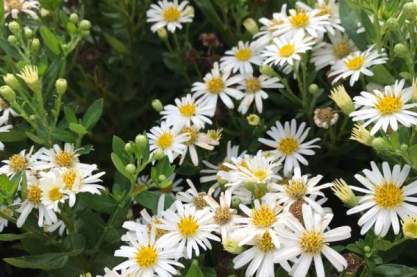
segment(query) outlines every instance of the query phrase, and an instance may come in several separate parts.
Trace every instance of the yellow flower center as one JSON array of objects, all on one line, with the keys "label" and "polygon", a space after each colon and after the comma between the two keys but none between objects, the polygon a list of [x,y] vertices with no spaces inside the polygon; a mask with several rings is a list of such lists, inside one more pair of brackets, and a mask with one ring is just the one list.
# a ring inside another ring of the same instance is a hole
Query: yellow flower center
[{"label": "yellow flower center", "polygon": [[319,7],[319,12],[315,15],[319,16],[330,15],[332,11],[331,7],[328,5],[323,5]]},{"label": "yellow flower center", "polygon": [[251,216],[252,222],[257,228],[268,228],[272,226],[275,223],[276,219],[276,215],[274,210],[269,207],[265,205],[261,205],[261,206],[253,211]]},{"label": "yellow flower center", "polygon": [[222,78],[218,77],[214,77],[206,82],[207,90],[212,94],[217,94],[221,93],[224,89],[224,82]]},{"label": "yellow flower center", "polygon": [[215,222],[220,225],[224,225],[230,222],[232,215],[229,208],[225,208],[219,207],[215,210],[214,218]]},{"label": "yellow flower center", "polygon": [[186,216],[182,218],[181,219],[177,226],[181,235],[187,238],[194,236],[197,232],[199,228],[199,225],[195,218],[192,216]]},{"label": "yellow flower center", "polygon": [[352,58],[351,58],[345,62],[346,67],[350,70],[357,70],[361,69],[365,61],[364,57],[360,55],[357,56]]},{"label": "yellow flower center", "polygon": [[273,243],[271,235],[270,236],[269,232],[266,232],[260,236],[259,235],[256,239],[256,247],[263,252],[267,253],[275,249],[275,245]]},{"label": "yellow flower center", "polygon": [[199,193],[198,195],[193,198],[193,202],[194,206],[198,209],[202,209],[207,206],[207,203],[204,198],[204,193]]},{"label": "yellow flower center", "polygon": [[174,141],[174,137],[171,133],[167,132],[162,134],[161,134],[157,140],[156,143],[162,150],[164,150],[172,146],[172,145]]},{"label": "yellow flower center", "polygon": [[266,170],[262,169],[258,169],[253,172],[253,175],[257,178],[259,182],[263,182],[267,178],[268,174]]},{"label": "yellow flower center", "polygon": [[188,145],[192,145],[197,141],[198,135],[199,133],[197,129],[192,127],[186,127],[182,129],[181,133],[187,134],[188,136],[188,141],[185,143]]},{"label": "yellow flower center", "polygon": [[285,155],[289,155],[293,153],[298,150],[299,146],[299,145],[298,141],[294,138],[290,137],[282,139],[281,139],[278,144],[278,147],[279,151]]},{"label": "yellow flower center", "polygon": [[374,200],[378,206],[382,208],[389,209],[395,208],[402,204],[403,203],[403,199],[404,197],[402,189],[395,184],[393,183],[388,182],[376,187],[374,193]]},{"label": "yellow flower center", "polygon": [[255,93],[261,90],[261,84],[259,80],[260,79],[254,78],[250,78],[246,80],[246,88],[248,93]]},{"label": "yellow flower center", "polygon": [[309,15],[304,11],[297,11],[297,13],[291,16],[289,20],[290,20],[291,25],[295,28],[302,28],[306,27],[309,23]]},{"label": "yellow flower center", "polygon": [[72,190],[74,184],[77,176],[77,172],[76,174],[75,170],[70,169],[65,172],[64,173],[62,178],[66,188],[70,190]]},{"label": "yellow flower center", "polygon": [[286,193],[292,198],[296,200],[301,200],[305,195],[307,191],[307,187],[303,180],[299,179],[301,180],[290,180],[288,184],[286,185],[285,186]]},{"label": "yellow flower center", "polygon": [[333,52],[334,50],[334,55],[339,59],[341,59],[350,54],[351,52],[351,48],[348,41],[342,41],[334,45]]},{"label": "yellow flower center", "polygon": [[60,151],[60,152],[56,154],[55,159],[57,165],[61,167],[71,167],[74,161],[74,153],[64,151]]},{"label": "yellow flower center", "polygon": [[21,1],[17,0],[5,0],[6,4],[10,11],[11,10],[13,9],[20,10],[22,9],[22,5]]},{"label": "yellow flower center", "polygon": [[188,103],[181,105],[179,108],[179,110],[182,116],[187,117],[191,117],[195,115],[196,109],[196,105],[193,103]]},{"label": "yellow flower center", "polygon": [[403,230],[404,236],[408,238],[415,239],[417,238],[417,220],[416,218],[408,217],[404,220],[403,225]]},{"label": "yellow flower center", "polygon": [[284,45],[279,48],[279,52],[278,54],[279,56],[287,58],[293,55],[295,51],[295,47],[294,44],[290,43]]},{"label": "yellow flower center", "polygon": [[149,245],[147,246],[141,246],[138,250],[135,256],[136,263],[142,268],[147,268],[151,267],[155,265],[158,259],[158,253],[155,247]]},{"label": "yellow flower center", "polygon": [[402,101],[400,97],[392,96],[386,96],[379,98],[378,101],[375,106],[378,111],[384,115],[388,115],[399,112],[402,109],[403,105]]},{"label": "yellow flower center", "polygon": [[28,164],[26,159],[23,155],[19,154],[13,154],[9,159],[9,165],[12,171],[14,172],[18,172],[26,169]]},{"label": "yellow flower center", "polygon": [[35,184],[28,187],[27,192],[27,200],[35,204],[39,204],[41,200],[41,190],[39,185]]},{"label": "yellow flower center", "polygon": [[252,56],[252,50],[249,48],[241,48],[236,51],[235,56],[238,61],[244,62],[249,60]]},{"label": "yellow flower center", "polygon": [[180,19],[181,15],[181,13],[179,9],[175,6],[173,5],[164,9],[162,15],[164,20],[169,23],[176,22]]},{"label": "yellow flower center", "polygon": [[51,188],[48,193],[48,198],[53,201],[57,201],[61,199],[63,195],[62,194],[62,193],[59,188],[59,187],[56,186],[56,187]]},{"label": "yellow flower center", "polygon": [[324,244],[324,239],[321,233],[320,232],[310,231],[306,231],[302,236],[299,241],[300,247],[302,248],[303,252],[310,254],[316,254],[320,253],[322,248]]}]

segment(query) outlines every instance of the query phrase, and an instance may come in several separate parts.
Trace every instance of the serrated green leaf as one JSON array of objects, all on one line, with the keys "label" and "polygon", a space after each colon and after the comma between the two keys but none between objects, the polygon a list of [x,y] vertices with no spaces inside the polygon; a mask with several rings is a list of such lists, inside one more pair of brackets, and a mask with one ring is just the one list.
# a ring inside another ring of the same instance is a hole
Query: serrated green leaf
[{"label": "serrated green leaf", "polygon": [[68,256],[62,253],[50,253],[46,254],[36,255],[30,256],[26,256],[11,258],[4,258],[3,260],[7,263],[20,268],[26,268],[46,270],[58,269],[64,267],[68,260]]},{"label": "serrated green leaf", "polygon": [[61,52],[60,46],[60,42],[57,36],[49,29],[45,26],[41,26],[40,29],[40,34],[45,44],[49,50],[53,53],[58,56]]},{"label": "serrated green leaf", "polygon": [[103,99],[98,99],[88,108],[82,119],[82,125],[87,129],[91,129],[99,120],[102,114],[103,110]]}]

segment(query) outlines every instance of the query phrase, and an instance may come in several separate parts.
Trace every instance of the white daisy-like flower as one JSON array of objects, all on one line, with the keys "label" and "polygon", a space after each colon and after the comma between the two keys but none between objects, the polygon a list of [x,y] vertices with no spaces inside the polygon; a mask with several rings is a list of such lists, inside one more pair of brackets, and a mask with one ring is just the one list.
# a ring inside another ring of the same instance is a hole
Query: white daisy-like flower
[{"label": "white daisy-like flower", "polygon": [[197,147],[199,147],[209,151],[212,151],[219,143],[219,141],[213,139],[206,133],[200,131],[200,129],[194,126],[184,127],[180,132],[188,135],[188,139],[185,144],[186,146],[186,150],[181,156],[180,164],[182,164],[186,157],[188,152],[189,152],[191,160],[194,166],[198,166],[199,160],[197,151]]},{"label": "white daisy-like flower", "polygon": [[310,156],[315,154],[314,148],[319,148],[319,146],[314,144],[321,139],[317,138],[305,142],[309,132],[310,128],[306,128],[306,123],[302,122],[297,129],[297,123],[295,119],[284,123],[284,127],[278,120],[275,127],[274,125],[267,133],[272,139],[260,138],[258,139],[261,143],[274,148],[273,153],[278,157],[280,161],[284,163],[284,174],[287,175],[296,167],[300,167],[300,163],[304,165],[308,165],[308,161],[303,156]]},{"label": "white daisy-like flower", "polygon": [[377,166],[375,162],[371,162],[371,170],[367,169],[363,170],[363,175],[357,173],[354,177],[365,187],[350,186],[351,189],[366,194],[363,196],[359,197],[359,201],[356,207],[354,207],[347,212],[348,215],[360,212],[365,212],[358,221],[358,225],[362,227],[361,234],[366,234],[374,225],[374,230],[375,234],[384,237],[392,226],[394,233],[398,234],[400,230],[400,225],[398,217],[404,219],[410,215],[417,216],[417,207],[413,204],[417,202],[417,198],[414,196],[417,192],[417,180],[405,186],[404,184],[411,168],[407,165],[403,167],[396,165],[391,170],[389,165],[386,161],[382,165],[382,172]]},{"label": "white daisy-like flower", "polygon": [[10,117],[15,117],[19,115],[8,105],[8,104],[5,100],[0,97],[0,113],[2,113],[0,117],[0,125],[3,125],[9,122]]},{"label": "white daisy-like flower", "polygon": [[[7,125],[1,126],[0,129],[0,133],[9,132],[13,127],[14,126],[9,124]],[[3,143],[1,141],[0,143],[0,151],[3,151],[5,147]],[[2,123],[0,118],[0,120],[0,126]]]},{"label": "white daisy-like flower", "polygon": [[217,232],[221,234],[222,242],[226,241],[229,235],[232,231],[236,229],[236,223],[237,213],[236,209],[231,208],[232,200],[231,190],[226,190],[225,192],[221,192],[218,203],[211,195],[214,190],[210,190],[208,195],[204,197],[204,198],[214,213],[214,218],[213,216],[214,223],[218,225]]},{"label": "white daisy-like flower", "polygon": [[369,69],[375,65],[384,64],[388,60],[386,55],[383,50],[379,51],[375,49],[374,50],[375,46],[371,46],[363,52],[359,51],[354,52],[343,59],[335,63],[331,68],[329,75],[330,77],[334,77],[333,83],[335,83],[342,79],[346,79],[350,77],[349,83],[352,87],[359,78],[361,74],[367,76],[372,76],[375,74]]},{"label": "white daisy-like flower", "polygon": [[127,258],[127,260],[121,263],[114,268],[114,270],[120,270],[123,272],[123,276],[129,276],[130,273],[133,276],[163,276],[170,277],[178,274],[176,267],[183,267],[183,265],[176,260],[176,249],[170,247],[159,238],[156,238],[154,229],[150,232],[143,230],[134,233],[130,233],[128,243],[128,245],[124,245],[115,251],[115,256],[120,257]]},{"label": "white daisy-like flower", "polygon": [[385,87],[383,91],[379,90],[374,90],[373,93],[365,92],[361,92],[361,95],[353,98],[357,108],[358,109],[350,114],[354,121],[364,121],[364,127],[374,123],[370,133],[373,135],[382,129],[386,133],[389,126],[393,131],[397,131],[400,124],[406,127],[417,125],[417,113],[410,109],[417,107],[417,103],[412,103],[412,87],[404,88],[405,80],[400,81],[396,81],[394,85]]},{"label": "white daisy-like flower", "polygon": [[[234,267],[235,269],[239,269],[249,263],[244,276],[248,277],[256,275],[258,277],[275,277],[275,272],[274,268],[275,264],[274,257],[284,248],[280,248],[275,245],[272,240],[272,237],[269,231],[266,231],[258,235],[247,244],[253,246],[243,252],[233,259]],[[290,271],[291,269],[289,264],[285,260],[279,264],[287,271]]]},{"label": "white daisy-like flower", "polygon": [[184,127],[189,127],[192,125],[198,128],[203,128],[207,124],[211,124],[212,122],[210,119],[213,115],[215,109],[214,105],[210,107],[205,99],[201,98],[197,99],[189,94],[184,97],[175,99],[175,105],[167,105],[161,113],[163,115],[162,118],[171,126],[177,129],[180,129]]},{"label": "white daisy-like flower", "polygon": [[286,21],[280,27],[276,32],[277,35],[291,37],[301,35],[302,37],[309,36],[313,38],[317,38],[322,36],[322,34],[326,32],[326,28],[329,24],[329,15],[320,13],[320,11],[315,9],[309,11],[300,9],[298,10],[290,9]]},{"label": "white daisy-like flower", "polygon": [[[116,270],[112,270],[106,267],[105,269],[104,267],[104,275],[98,275],[95,277],[135,277],[133,276],[126,275],[122,274],[119,274]],[[130,275],[132,275],[131,273]]]},{"label": "white daisy-like flower", "polygon": [[316,16],[328,16],[328,23],[330,24],[325,24],[324,27],[327,31],[328,34],[334,34],[335,31],[339,31],[343,32],[344,28],[341,25],[341,21],[339,15],[339,4],[334,0],[317,0],[315,4],[314,8],[313,8],[302,2],[297,2],[296,5],[298,8],[312,12],[314,12]]},{"label": "white daisy-like flower", "polygon": [[5,17],[6,19],[9,15],[10,16],[14,19],[18,18],[18,14],[22,13],[26,14],[33,18],[38,18],[38,16],[36,12],[39,8],[40,5],[38,0],[4,0],[4,9]]},{"label": "white daisy-like flower", "polygon": [[200,210],[206,208],[208,205],[205,199],[206,193],[204,192],[199,192],[196,188],[192,181],[188,178],[186,181],[190,188],[185,191],[181,191],[176,194],[176,199],[180,201],[185,204],[188,204],[194,207],[195,207],[196,210]]},{"label": "white daisy-like flower", "polygon": [[58,176],[52,172],[41,172],[41,178],[39,179],[40,187],[42,191],[41,200],[42,204],[48,209],[51,209],[56,212],[60,212],[59,204],[64,202],[69,198],[65,193],[65,186]]},{"label": "white daisy-like flower", "polygon": [[258,66],[262,63],[262,59],[259,52],[260,48],[256,42],[245,42],[239,41],[238,45],[230,50],[226,51],[224,56],[221,59],[221,67],[227,71],[231,71],[233,73],[239,72],[241,74],[253,74],[253,69],[252,65]]},{"label": "white daisy-like flower", "polygon": [[250,107],[255,100],[255,105],[258,112],[262,114],[263,106],[263,100],[268,98],[268,94],[263,89],[281,88],[284,86],[279,83],[280,79],[276,77],[270,77],[266,75],[261,75],[258,77],[251,75],[245,75],[243,81],[237,88],[245,92],[245,94],[237,110],[243,114],[246,114]]},{"label": "white daisy-like flower", "polygon": [[38,209],[38,226],[40,227],[54,223],[58,220],[55,213],[52,209],[47,208],[42,202],[42,189],[39,180],[35,177],[29,174],[28,173],[27,181],[26,194],[26,199],[23,200],[23,202],[19,203],[19,206],[16,211],[20,214],[15,225],[19,228],[23,226],[33,209]]},{"label": "white daisy-like flower", "polygon": [[271,43],[274,37],[275,38],[276,37],[275,33],[282,25],[285,21],[287,17],[287,6],[288,5],[284,4],[281,7],[281,11],[278,13],[273,13],[271,19],[267,18],[263,18],[259,19],[259,22],[263,25],[258,33],[254,35],[255,42],[259,45],[261,46],[265,46]]},{"label": "white daisy-like flower", "polygon": [[332,65],[346,57],[353,52],[356,51],[356,48],[352,41],[345,35],[341,32],[337,31],[332,34],[329,33],[328,36],[331,43],[325,42],[321,42],[313,48],[312,55],[312,60],[317,70],[319,70],[327,66]]},{"label": "white daisy-like flower", "polygon": [[171,127],[165,122],[161,122],[161,125],[153,127],[148,134],[150,149],[152,153],[156,151],[162,151],[168,158],[170,162],[173,162],[176,157],[184,153],[186,149],[185,143],[189,140],[188,135],[184,133],[180,134],[179,132],[175,130]]},{"label": "white daisy-like flower", "polygon": [[193,253],[198,257],[200,253],[200,247],[204,250],[211,249],[211,245],[210,240],[219,241],[220,239],[212,233],[216,231],[217,226],[213,221],[213,215],[209,208],[198,210],[193,206],[182,204],[179,200],[174,203],[175,210],[170,209],[165,211],[163,216],[162,223],[158,226],[159,228],[167,231],[167,233],[160,238],[162,244],[168,247],[172,247],[179,250],[177,258],[184,256],[187,260],[193,258]]},{"label": "white daisy-like flower", "polygon": [[322,253],[332,265],[340,272],[344,270],[347,266],[347,262],[345,258],[329,246],[329,243],[348,239],[351,235],[351,228],[347,226],[338,227],[330,230],[328,226],[333,217],[333,214],[322,214],[316,213],[307,205],[302,205],[303,225],[300,221],[290,214],[282,222],[284,227],[279,226],[278,231],[281,240],[285,241],[284,249],[278,252],[275,256],[275,262],[281,262],[287,260],[294,260],[295,262],[290,272],[291,276],[299,277],[306,276],[313,260],[315,267],[317,277],[324,277],[325,273],[323,264]]},{"label": "white daisy-like flower", "polygon": [[74,145],[70,143],[65,143],[63,149],[57,144],[53,145],[51,149],[42,148],[37,151],[34,155],[36,157],[38,166],[44,169],[53,168],[63,168],[82,167],[88,169],[92,168],[96,169],[96,165],[87,164],[79,162],[79,149],[76,149]]},{"label": "white daisy-like flower", "polygon": [[292,71],[292,67],[297,65],[300,60],[301,60],[302,56],[301,54],[305,53],[312,48],[314,42],[311,37],[306,37],[300,33],[293,36],[287,36],[275,38],[273,39],[273,43],[265,47],[265,50],[261,53],[264,58],[264,63],[270,65],[274,65],[278,66],[284,70],[287,74]]},{"label": "white daisy-like flower", "polygon": [[250,209],[247,205],[240,204],[239,207],[246,216],[240,217],[236,219],[238,226],[239,232],[245,235],[239,240],[239,245],[244,245],[256,238],[257,236],[262,235],[266,232],[269,232],[272,242],[275,247],[280,247],[280,242],[278,236],[276,232],[276,228],[279,224],[279,219],[281,215],[282,208],[276,201],[271,198],[266,198],[264,197],[261,201],[257,199],[253,202],[253,209]]},{"label": "white daisy-like flower", "polygon": [[8,160],[3,160],[2,163],[4,164],[0,169],[0,173],[6,175],[10,177],[15,175],[20,172],[28,172],[33,169],[34,170],[39,169],[36,165],[36,161],[33,154],[32,155],[33,150],[33,146],[29,151],[23,150],[18,153],[11,156],[10,156]]},{"label": "white daisy-like flower", "polygon": [[194,15],[191,6],[188,5],[188,1],[183,1],[179,4],[177,0],[171,1],[164,0],[156,2],[158,4],[151,4],[150,9],[146,12],[147,18],[147,22],[152,22],[151,31],[156,32],[160,29],[166,27],[170,32],[174,33],[176,29],[182,29],[182,24],[192,22]]},{"label": "white daisy-like flower", "polygon": [[206,104],[210,106],[217,107],[217,102],[218,98],[230,109],[234,108],[233,98],[238,100],[243,97],[243,93],[234,87],[235,86],[242,81],[242,76],[239,75],[231,76],[231,71],[227,71],[222,68],[221,69],[216,61],[213,66],[211,72],[206,74],[203,80],[205,82],[195,82],[192,87],[192,92],[194,92],[196,97],[200,97],[201,96],[207,100]]},{"label": "white daisy-like flower", "polygon": [[294,202],[301,201],[309,205],[313,208],[315,212],[323,213],[323,210],[320,203],[323,202],[316,199],[320,197],[322,199],[326,197],[321,190],[332,186],[332,184],[330,183],[318,185],[321,180],[323,176],[319,175],[312,177],[308,175],[302,175],[300,168],[296,167],[294,171],[293,175],[286,183],[277,185],[272,185],[272,188],[278,192],[272,194],[275,196],[279,204],[283,205],[284,210],[288,211]]}]

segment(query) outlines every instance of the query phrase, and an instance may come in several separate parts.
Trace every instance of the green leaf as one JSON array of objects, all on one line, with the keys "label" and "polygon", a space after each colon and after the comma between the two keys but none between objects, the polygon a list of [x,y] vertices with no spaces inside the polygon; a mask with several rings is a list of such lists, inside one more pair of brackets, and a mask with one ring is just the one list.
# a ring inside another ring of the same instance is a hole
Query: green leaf
[{"label": "green leaf", "polygon": [[29,234],[30,233],[16,234],[12,234],[2,233],[4,234],[0,234],[0,241],[13,241],[20,240],[27,237]]},{"label": "green leaf", "polygon": [[41,26],[40,29],[40,34],[45,44],[49,50],[53,53],[58,56],[61,53],[60,42],[57,36],[50,30],[46,27],[45,26]]},{"label": "green leaf", "polygon": [[82,124],[85,128],[90,129],[97,123],[101,116],[103,111],[103,99],[98,99],[88,108],[82,119]]},{"label": "green leaf", "polygon": [[64,108],[64,112],[65,118],[68,123],[68,124],[73,123],[77,123],[78,121],[73,108],[69,106],[65,106]]},{"label": "green leaf", "polygon": [[8,263],[16,267],[22,268],[26,268],[46,270],[58,269],[64,267],[69,257],[62,253],[49,253],[45,254],[30,256],[26,256],[11,258],[4,258],[3,260]]},{"label": "green leaf", "polygon": [[104,37],[107,42],[112,48],[114,50],[118,53],[123,55],[128,53],[129,52],[128,48],[124,45],[126,44],[124,43],[115,37],[108,34],[104,34]]},{"label": "green leaf", "polygon": [[372,70],[374,74],[375,75],[369,78],[369,79],[374,82],[383,85],[390,85],[394,83],[395,81],[395,79],[393,75],[387,70],[385,66],[381,65],[377,65],[372,68]]},{"label": "green leaf", "polygon": [[22,173],[17,173],[11,180],[5,175],[0,175],[0,194],[4,199],[11,200],[13,199],[18,187],[22,177]]},{"label": "green leaf", "polygon": [[341,21],[341,25],[344,27],[345,31],[349,37],[355,44],[359,49],[363,50],[367,48],[367,43],[366,38],[364,34],[358,34],[357,31],[358,28],[357,23],[361,21],[360,15],[354,8],[349,5],[347,0],[339,0],[339,13]]},{"label": "green leaf", "polygon": [[38,144],[43,145],[44,143],[43,139],[42,139],[33,133],[28,131],[25,132],[25,133],[27,137],[33,141],[34,142]]},{"label": "green leaf", "polygon": [[378,277],[386,276],[389,277],[413,277],[417,276],[417,269],[403,265],[397,264],[386,264],[384,265],[380,265],[376,267],[375,268],[372,273],[373,273],[373,276]]},{"label": "green leaf", "polygon": [[120,158],[116,153],[111,153],[111,159],[113,163],[116,168],[121,174],[129,179],[130,179],[131,175],[131,174],[128,173],[125,168],[126,166]]},{"label": "green leaf", "polygon": [[128,163],[129,161],[129,156],[127,152],[125,150],[125,144],[126,144],[120,137],[114,136],[113,135],[112,145],[112,149],[115,154],[119,156],[119,157],[124,163]]},{"label": "green leaf", "polygon": [[[135,200],[142,206],[151,210],[156,211],[158,201],[161,195],[161,192],[157,191],[144,191],[135,197]],[[169,207],[174,203],[175,199],[169,194],[165,194],[165,208]]]},{"label": "green leaf", "polygon": [[117,205],[117,204],[112,197],[107,194],[99,194],[82,193],[77,196],[80,202],[80,204],[84,205],[89,208],[98,212],[103,213],[112,214]]},{"label": "green leaf", "polygon": [[4,0],[0,0],[0,25],[1,33],[3,32],[4,28]]},{"label": "green leaf", "polygon": [[52,131],[52,136],[56,139],[60,141],[67,142],[75,142],[76,139],[76,135],[73,133],[72,132],[57,128]]},{"label": "green leaf", "polygon": [[8,132],[0,132],[0,141],[3,142],[13,142],[22,141],[26,139],[27,138],[24,130],[22,129],[21,129],[14,128]]},{"label": "green leaf", "polygon": [[205,277],[198,264],[198,262],[197,260],[193,260],[188,271],[185,276],[186,277]]},{"label": "green leaf", "polygon": [[64,73],[66,62],[65,58],[56,58],[52,63],[48,65],[47,69],[43,77],[43,84],[46,91],[46,92],[50,92],[55,87],[55,83],[57,79],[63,75]]},{"label": "green leaf", "polygon": [[82,125],[77,123],[70,123],[69,125],[69,129],[79,135],[82,136],[88,133],[87,129]]}]

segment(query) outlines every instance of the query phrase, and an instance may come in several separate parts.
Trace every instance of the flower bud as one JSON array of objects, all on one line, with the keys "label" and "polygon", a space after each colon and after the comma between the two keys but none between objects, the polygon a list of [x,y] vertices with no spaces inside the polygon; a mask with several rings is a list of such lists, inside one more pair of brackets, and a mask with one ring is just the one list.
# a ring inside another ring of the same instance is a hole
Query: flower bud
[{"label": "flower bud", "polygon": [[224,250],[232,254],[236,254],[235,255],[239,254],[243,252],[244,248],[243,246],[239,246],[239,242],[233,239],[227,239],[223,242],[223,246]]},{"label": "flower bud", "polygon": [[257,22],[252,18],[248,18],[244,20],[243,25],[248,32],[253,35],[254,35],[259,32],[259,28]]},{"label": "flower bud", "polygon": [[36,53],[39,50],[40,46],[40,40],[38,38],[34,38],[31,43],[31,48],[32,52]]},{"label": "flower bud", "polygon": [[409,56],[409,52],[408,47],[401,43],[397,43],[394,47],[394,54],[399,57],[403,58],[407,58]]},{"label": "flower bud", "polygon": [[417,102],[417,78],[414,78],[412,82],[411,91],[412,89],[412,98],[413,102]]},{"label": "flower bud", "polygon": [[125,169],[128,173],[133,174],[136,172],[136,167],[135,165],[130,163],[131,164],[127,164],[125,168]]},{"label": "flower bud", "polygon": [[398,30],[399,26],[398,23],[398,19],[393,17],[389,18],[386,22],[385,25],[387,29],[387,30],[392,31]]},{"label": "flower bud", "polygon": [[158,181],[161,182],[165,181],[167,179],[165,175],[162,174],[158,176]]},{"label": "flower bud", "polygon": [[25,37],[29,39],[33,37],[33,33],[32,29],[26,26],[25,28],[24,26],[24,33]]},{"label": "flower bud", "polygon": [[135,143],[136,143],[140,146],[146,145],[147,143],[147,137],[144,135],[140,134],[136,136],[135,139]]},{"label": "flower bud", "polygon": [[162,160],[160,159],[164,158],[165,154],[162,150],[158,150],[154,152],[153,157],[154,160]]},{"label": "flower bud", "polygon": [[240,198],[236,197],[232,197],[232,199],[231,206],[236,209],[238,208],[241,202]]},{"label": "flower bud", "polygon": [[332,187],[331,188],[333,192],[347,207],[351,208],[355,206],[358,202],[357,198],[353,191],[352,190],[343,179],[336,179],[333,183]]},{"label": "flower bud", "polygon": [[15,102],[16,96],[15,92],[13,90],[10,86],[6,85],[0,87],[0,94],[4,99],[10,103],[11,103]]},{"label": "flower bud", "polygon": [[254,114],[251,114],[246,117],[248,124],[252,126],[256,126],[259,125],[260,121],[260,117],[258,115]]},{"label": "flower bud", "polygon": [[17,39],[15,35],[9,35],[7,40],[8,40],[9,43],[13,45],[16,45],[17,41]]},{"label": "flower bud", "polygon": [[363,251],[366,253],[372,252],[370,251],[372,250],[370,246],[366,245],[365,247],[364,245]]},{"label": "flower bud", "polygon": [[187,6],[187,7],[184,12],[185,17],[186,16],[189,16],[194,17],[195,13],[195,11],[193,7],[191,6]]},{"label": "flower bud", "polygon": [[351,135],[350,139],[353,140],[358,141],[358,142],[368,146],[371,146],[372,142],[374,138],[366,128],[363,125],[356,123],[352,129]]},{"label": "flower bud", "polygon": [[270,66],[266,65],[262,65],[259,70],[260,70],[261,73],[265,75],[273,77],[278,76],[277,72]]},{"label": "flower bud", "polygon": [[78,23],[79,19],[79,17],[76,13],[72,13],[69,17],[70,22],[75,23],[73,24]]},{"label": "flower bud", "polygon": [[309,93],[314,95],[315,94],[319,93],[320,91],[320,89],[318,85],[314,83],[312,84],[310,84],[308,88],[308,91]]},{"label": "flower bud", "polygon": [[20,90],[21,88],[20,82],[19,81],[16,77],[15,75],[8,73],[4,76],[3,75],[3,79],[6,84],[15,90]]},{"label": "flower bud", "polygon": [[383,151],[388,149],[389,147],[383,138],[378,137],[373,139],[371,144],[374,149],[378,151]]},{"label": "flower bud", "polygon": [[151,102],[153,109],[157,112],[161,112],[163,110],[163,106],[162,102],[158,99],[156,99],[152,100],[152,104]]},{"label": "flower bud", "polygon": [[67,80],[62,78],[58,79],[55,83],[55,88],[58,94],[62,95],[63,94],[67,91],[68,83],[67,85]]},{"label": "flower bud", "polygon": [[402,223],[402,227],[403,233],[405,238],[410,239],[417,239],[417,218],[413,217],[406,217]]},{"label": "flower bud", "polygon": [[342,111],[344,113],[347,115],[354,111],[354,105],[352,100],[350,96],[342,85],[340,85],[332,90],[331,93],[330,97],[335,103]]},{"label": "flower bud", "polygon": [[407,2],[409,3],[405,3],[402,10],[404,17],[409,20],[412,21],[416,20],[417,14],[417,3],[413,2]]},{"label": "flower bud", "polygon": [[400,148],[401,152],[405,152],[408,151],[408,145],[406,144],[401,144]]},{"label": "flower bud", "polygon": [[42,8],[41,7],[40,12],[41,17],[46,17],[50,15],[50,11],[44,8]]},{"label": "flower bud", "polygon": [[81,21],[79,24],[79,26],[80,30],[87,31],[89,31],[91,28],[91,22],[88,20],[84,20],[86,19],[82,20]]},{"label": "flower bud", "polygon": [[167,39],[168,35],[168,34],[165,28],[161,28],[157,30],[157,34],[160,39],[164,41],[165,40]]},{"label": "flower bud", "polygon": [[126,143],[124,147],[124,150],[127,152],[131,152],[133,149],[132,145],[129,141],[129,143]]},{"label": "flower bud", "polygon": [[15,34],[15,35],[19,33],[21,30],[21,28],[18,22],[14,21],[13,21],[9,23],[8,27],[11,33]]}]

